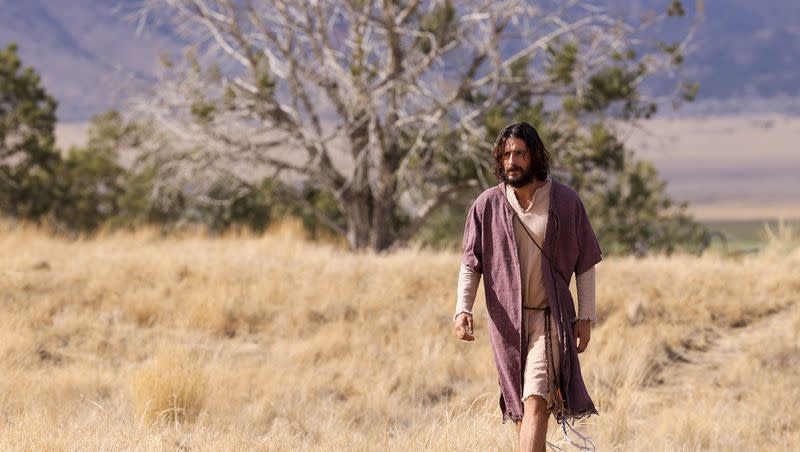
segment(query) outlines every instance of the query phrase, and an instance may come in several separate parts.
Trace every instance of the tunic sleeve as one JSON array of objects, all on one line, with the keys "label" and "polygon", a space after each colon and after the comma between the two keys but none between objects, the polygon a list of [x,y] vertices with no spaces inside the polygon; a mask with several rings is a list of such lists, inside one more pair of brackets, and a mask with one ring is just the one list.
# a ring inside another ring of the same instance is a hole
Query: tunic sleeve
[{"label": "tunic sleeve", "polygon": [[576,284],[578,304],[578,311],[576,320],[583,319],[587,319],[592,321],[596,321],[596,289],[596,276],[595,265],[587,271],[576,276]]},{"label": "tunic sleeve", "polygon": [[477,203],[473,203],[467,216],[462,244],[463,252],[462,263],[468,267],[474,272],[479,274],[483,274],[482,261],[482,232],[481,219],[478,212]]},{"label": "tunic sleeve", "polygon": [[578,275],[583,273],[602,260],[602,253],[598,241],[592,228],[586,211],[582,201],[578,198],[578,204],[575,217],[576,225],[576,233],[578,248],[578,257],[575,264],[574,273]]},{"label": "tunic sleeve", "polygon": [[459,272],[457,288],[457,298],[455,314],[453,318],[455,319],[459,314],[464,313],[472,314],[472,310],[480,281],[481,275],[472,271],[467,265],[462,264]]}]

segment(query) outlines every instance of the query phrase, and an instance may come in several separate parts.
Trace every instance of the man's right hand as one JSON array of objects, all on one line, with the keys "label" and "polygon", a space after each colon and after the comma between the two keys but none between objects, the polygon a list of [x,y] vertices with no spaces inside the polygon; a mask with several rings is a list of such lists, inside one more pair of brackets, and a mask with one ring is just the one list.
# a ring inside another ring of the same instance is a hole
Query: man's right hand
[{"label": "man's right hand", "polygon": [[458,315],[455,319],[454,323],[456,336],[460,339],[466,341],[474,341],[473,330],[473,322],[472,315],[465,312]]}]

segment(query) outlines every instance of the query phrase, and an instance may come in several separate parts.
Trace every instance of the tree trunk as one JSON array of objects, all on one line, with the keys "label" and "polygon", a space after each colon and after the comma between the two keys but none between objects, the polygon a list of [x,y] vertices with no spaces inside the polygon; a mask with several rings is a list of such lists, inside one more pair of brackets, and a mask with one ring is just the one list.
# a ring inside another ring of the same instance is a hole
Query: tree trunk
[{"label": "tree trunk", "polygon": [[394,211],[397,207],[391,195],[377,200],[368,188],[357,192],[348,193],[343,198],[341,207],[345,217],[348,242],[352,250],[361,250],[368,249],[378,252],[386,250],[393,245],[395,237],[392,221],[395,215]]},{"label": "tree trunk", "polygon": [[347,192],[342,197],[341,208],[345,218],[347,234],[347,239],[351,249],[356,250],[366,249],[370,244],[370,236],[372,215],[371,214],[371,194],[367,188],[356,192]]},{"label": "tree trunk", "polygon": [[370,238],[370,247],[376,251],[382,251],[387,249],[393,244],[395,236],[392,226],[392,220],[394,216],[394,211],[397,207],[390,197],[384,197],[374,200],[374,205],[372,219],[372,228]]}]

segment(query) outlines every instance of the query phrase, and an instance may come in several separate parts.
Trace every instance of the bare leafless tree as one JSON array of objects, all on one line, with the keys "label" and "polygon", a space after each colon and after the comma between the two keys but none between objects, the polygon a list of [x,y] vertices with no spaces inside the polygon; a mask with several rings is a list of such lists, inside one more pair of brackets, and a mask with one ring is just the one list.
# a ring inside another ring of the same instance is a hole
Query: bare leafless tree
[{"label": "bare leafless tree", "polygon": [[[580,104],[592,89],[592,77],[628,51],[640,45],[648,29],[675,11],[649,15],[632,22],[585,1],[466,0],[462,1],[292,0],[148,0],[137,15],[144,27],[155,21],[172,25],[191,40],[195,52],[181,64],[168,63],[153,93],[135,100],[136,110],[155,120],[153,136],[170,143],[154,142],[161,168],[156,188],[189,183],[198,194],[221,172],[244,184],[252,183],[254,175],[280,177],[326,190],[333,195],[344,219],[339,221],[298,195],[297,200],[350,242],[351,248],[381,250],[407,241],[438,207],[459,193],[488,185],[486,115],[524,95],[557,104],[568,96]],[[650,75],[675,69],[675,56],[691,42],[691,29],[675,48],[621,60],[640,68],[631,84],[635,88]],[[568,77],[556,76],[565,59],[556,56],[565,43],[571,43],[581,50],[566,60]],[[553,127],[575,120],[575,115],[555,115]],[[585,114],[614,114],[610,103]],[[642,116],[629,108],[627,118]],[[641,105],[649,100],[640,96],[635,101]]]}]

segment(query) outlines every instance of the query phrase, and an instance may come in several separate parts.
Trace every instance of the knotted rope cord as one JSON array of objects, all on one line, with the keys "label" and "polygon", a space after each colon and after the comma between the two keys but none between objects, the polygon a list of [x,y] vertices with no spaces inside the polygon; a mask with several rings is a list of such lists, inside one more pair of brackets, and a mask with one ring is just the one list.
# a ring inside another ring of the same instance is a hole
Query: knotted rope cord
[{"label": "knotted rope cord", "polygon": [[[595,452],[595,447],[590,437],[581,434],[581,433],[574,429],[573,425],[570,425],[567,419],[564,417],[561,423],[564,436],[573,446],[582,451],[588,451]],[[575,444],[569,436],[567,432],[567,428],[581,440],[584,444]],[[573,422],[574,425],[574,419]]]}]

